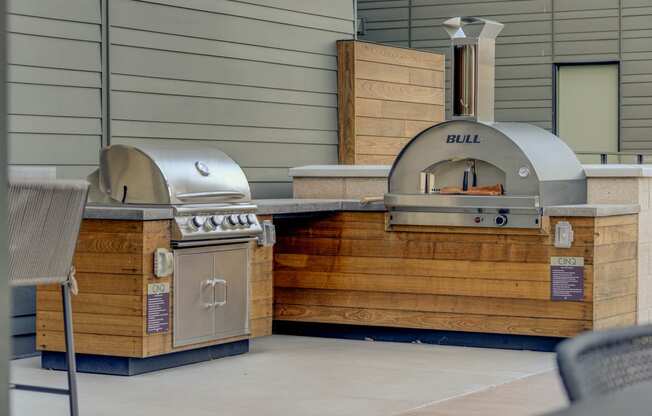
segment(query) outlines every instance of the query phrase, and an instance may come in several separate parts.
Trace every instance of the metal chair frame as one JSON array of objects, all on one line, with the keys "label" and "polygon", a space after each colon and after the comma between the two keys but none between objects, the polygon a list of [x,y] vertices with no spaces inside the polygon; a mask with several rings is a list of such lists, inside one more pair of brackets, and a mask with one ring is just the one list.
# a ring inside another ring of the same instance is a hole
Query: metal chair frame
[{"label": "metal chair frame", "polygon": [[74,276],[74,269],[71,269],[70,280],[62,284],[61,287],[63,314],[66,354],[68,388],[64,389],[33,385],[10,383],[10,389],[35,392],[63,395],[69,396],[70,416],[79,416],[76,370],[76,363],[74,345],[71,302],[71,294]]}]

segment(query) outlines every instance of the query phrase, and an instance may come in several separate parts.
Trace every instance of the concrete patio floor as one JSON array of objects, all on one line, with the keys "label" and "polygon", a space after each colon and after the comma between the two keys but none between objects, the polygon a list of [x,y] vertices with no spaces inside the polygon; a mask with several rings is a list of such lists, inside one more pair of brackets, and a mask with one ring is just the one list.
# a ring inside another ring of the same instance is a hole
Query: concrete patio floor
[{"label": "concrete patio floor", "polygon": [[[83,416],[110,415],[202,416],[229,415],[339,416],[350,415],[420,415],[495,414],[524,415],[535,414],[563,406],[565,401],[554,371],[554,354],[537,352],[342,340],[275,335],[255,340],[249,354],[132,377],[105,376],[86,374],[79,374],[80,410]],[[67,415],[67,398],[26,392],[11,392],[13,416],[51,415]],[[65,373],[40,370],[38,357],[12,361],[12,382],[65,387]],[[500,412],[503,403],[508,413]]]}]

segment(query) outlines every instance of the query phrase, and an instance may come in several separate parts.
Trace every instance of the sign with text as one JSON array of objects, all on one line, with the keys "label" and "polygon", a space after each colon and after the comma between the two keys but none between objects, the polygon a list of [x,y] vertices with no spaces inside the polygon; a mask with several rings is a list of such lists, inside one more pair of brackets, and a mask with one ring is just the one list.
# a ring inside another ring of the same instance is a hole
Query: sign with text
[{"label": "sign with text", "polygon": [[550,264],[551,286],[551,300],[566,301],[581,301],[584,297],[584,257],[550,257]]},{"label": "sign with text", "polygon": [[147,291],[147,334],[166,332],[169,330],[170,306],[170,283],[154,283],[152,284],[148,284]]}]

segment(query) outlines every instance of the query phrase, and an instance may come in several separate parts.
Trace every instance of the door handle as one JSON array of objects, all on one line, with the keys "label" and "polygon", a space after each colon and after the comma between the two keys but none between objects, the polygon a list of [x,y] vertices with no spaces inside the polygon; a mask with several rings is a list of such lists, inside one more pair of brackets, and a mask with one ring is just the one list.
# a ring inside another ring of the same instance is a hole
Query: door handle
[{"label": "door handle", "polygon": [[224,289],[224,293],[223,300],[221,301],[215,301],[212,305],[218,307],[223,306],[227,304],[228,296],[228,285],[226,280],[219,278],[214,278],[213,281],[214,295],[214,299],[217,299],[217,295],[215,293],[215,287],[218,283],[219,284],[223,285]]},{"label": "door handle", "polygon": [[[215,306],[215,293],[214,291],[215,283],[214,279],[208,279],[200,282],[200,290],[199,295],[202,302],[204,308],[211,308]],[[205,295],[206,290],[205,289],[210,286],[213,289],[209,292],[213,294],[209,303],[205,301]]]}]

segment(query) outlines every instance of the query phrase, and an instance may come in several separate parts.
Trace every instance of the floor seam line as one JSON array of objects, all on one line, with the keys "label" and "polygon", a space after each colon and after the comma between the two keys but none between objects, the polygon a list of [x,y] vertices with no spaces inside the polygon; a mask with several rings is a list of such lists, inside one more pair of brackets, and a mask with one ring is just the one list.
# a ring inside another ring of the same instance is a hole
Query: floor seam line
[{"label": "floor seam line", "polygon": [[478,389],[463,393],[453,396],[437,400],[420,405],[406,410],[401,412],[392,414],[391,416],[399,416],[434,405],[445,402],[451,400],[456,399],[491,389],[509,384],[555,370],[554,368],[543,371],[534,373],[530,373],[525,375],[503,383],[489,385],[478,388]]}]

